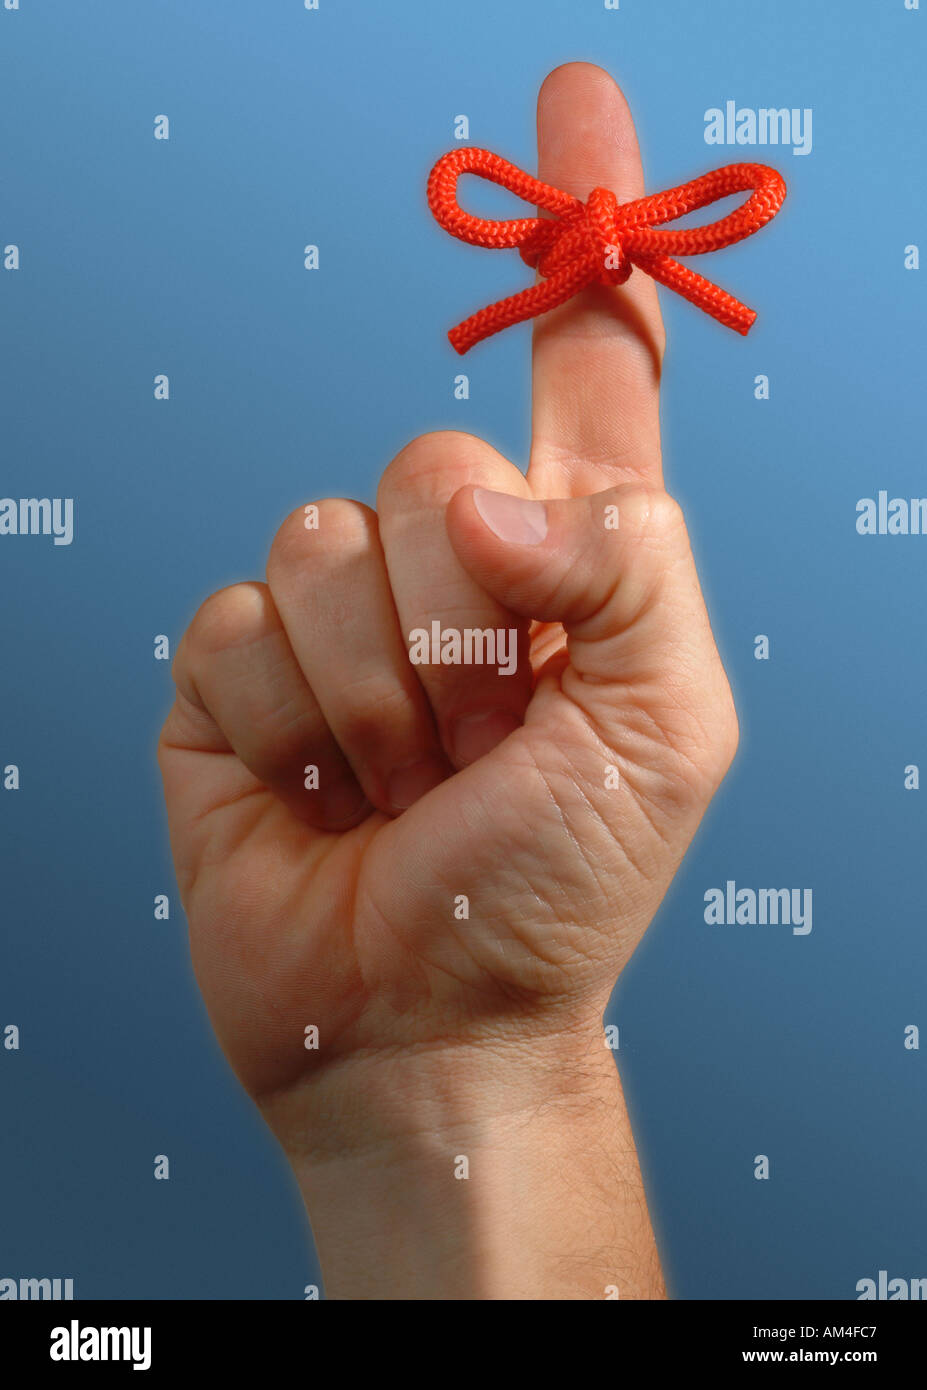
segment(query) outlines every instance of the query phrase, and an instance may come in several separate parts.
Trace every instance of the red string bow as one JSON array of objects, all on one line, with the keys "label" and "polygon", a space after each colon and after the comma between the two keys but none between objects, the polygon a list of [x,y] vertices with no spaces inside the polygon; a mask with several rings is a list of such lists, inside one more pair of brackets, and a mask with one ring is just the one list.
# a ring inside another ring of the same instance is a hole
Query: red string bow
[{"label": "red string bow", "polygon": [[[635,265],[735,331],[746,336],[757,314],[716,285],[671,258],[673,254],[690,256],[720,249],[754,234],[776,215],[786,196],[786,183],[775,169],[759,164],[732,164],[671,190],[623,204],[608,189],[594,188],[586,203],[540,181],[490,151],[464,146],[446,153],[433,168],[428,183],[428,204],[440,225],[459,240],[489,248],[519,248],[522,259],[543,277],[539,283],[477,312],[447,335],[460,355],[485,338],[513,324],[549,311],[592,283],[624,284]],[[528,217],[502,221],[483,219],[465,212],[457,202],[457,180],[462,173],[476,173],[553,214],[555,218]],[[735,211],[708,226],[670,231],[655,230],[658,226],[749,188],[752,196]]]}]

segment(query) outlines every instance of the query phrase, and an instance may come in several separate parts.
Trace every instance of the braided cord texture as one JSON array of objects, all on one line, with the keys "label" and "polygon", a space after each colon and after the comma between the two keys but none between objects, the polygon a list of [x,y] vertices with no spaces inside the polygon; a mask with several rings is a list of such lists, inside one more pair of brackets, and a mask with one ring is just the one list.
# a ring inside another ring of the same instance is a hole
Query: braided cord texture
[{"label": "braided cord texture", "polygon": [[[681,186],[622,205],[609,189],[595,188],[586,203],[544,183],[492,152],[464,146],[439,158],[428,179],[428,204],[438,223],[456,239],[491,249],[518,249],[525,263],[539,271],[539,282],[476,313],[448,333],[451,343],[461,355],[481,340],[509,326],[547,312],[591,284],[621,285],[635,266],[735,331],[746,335],[757,315],[733,296],[673,258],[717,251],[753,235],[777,215],[786,195],[786,183],[775,169],[759,164],[733,164],[711,172]],[[473,173],[503,187],[552,216],[494,220],[476,217],[459,206],[456,182],[463,173]],[[749,190],[751,196],[739,207],[715,223],[693,228],[661,230],[662,226],[724,198]]]}]

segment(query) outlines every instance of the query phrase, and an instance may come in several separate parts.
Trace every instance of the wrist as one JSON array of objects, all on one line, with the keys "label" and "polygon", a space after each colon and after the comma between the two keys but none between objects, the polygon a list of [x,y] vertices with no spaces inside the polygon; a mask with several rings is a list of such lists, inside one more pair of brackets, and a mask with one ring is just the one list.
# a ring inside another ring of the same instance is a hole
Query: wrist
[{"label": "wrist", "polygon": [[637,1163],[614,1059],[598,1026],[519,1041],[500,1039],[421,1047],[398,1054],[358,1057],[328,1065],[295,1091],[263,1101],[262,1110],[285,1148],[306,1201],[318,1245],[329,1296],[360,1298],[604,1298],[614,1288],[624,1297],[660,1297],[662,1290]]},{"label": "wrist", "polygon": [[599,1027],[595,1030],[546,1033],[522,1039],[495,1034],[469,1041],[438,1041],[348,1055],[320,1065],[294,1086],[259,1100],[259,1106],[295,1168],[323,1163],[336,1158],[400,1158],[405,1150],[414,1151],[421,1134],[452,1134],[492,1124],[544,1105],[552,1109],[578,1107],[586,1097],[614,1085],[614,1064]]}]

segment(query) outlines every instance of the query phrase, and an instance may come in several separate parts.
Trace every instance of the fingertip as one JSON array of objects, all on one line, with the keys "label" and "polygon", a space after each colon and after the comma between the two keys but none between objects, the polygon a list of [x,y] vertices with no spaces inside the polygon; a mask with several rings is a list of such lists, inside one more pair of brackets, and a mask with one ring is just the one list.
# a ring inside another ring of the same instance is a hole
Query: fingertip
[{"label": "fingertip", "polygon": [[635,124],[628,101],[615,79],[603,67],[587,62],[571,62],[555,68],[543,81],[538,96],[537,123],[540,179],[583,199],[597,186],[608,186],[625,201],[643,195],[643,179]]},{"label": "fingertip", "polygon": [[540,109],[549,101],[567,94],[575,96],[578,92],[598,93],[606,100],[613,100],[616,95],[625,101],[619,85],[610,72],[601,65],[583,60],[573,60],[559,65],[551,70],[544,79],[539,90],[538,104]]}]

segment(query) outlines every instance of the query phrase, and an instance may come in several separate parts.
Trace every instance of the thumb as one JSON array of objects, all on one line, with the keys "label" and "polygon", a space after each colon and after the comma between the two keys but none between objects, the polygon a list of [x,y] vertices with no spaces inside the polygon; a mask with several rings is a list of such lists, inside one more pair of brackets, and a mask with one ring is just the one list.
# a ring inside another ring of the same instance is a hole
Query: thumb
[{"label": "thumb", "polygon": [[637,671],[657,675],[672,668],[691,669],[695,657],[717,659],[681,510],[662,488],[627,484],[585,497],[566,500],[537,501],[472,486],[459,490],[448,506],[447,523],[450,540],[460,561],[481,586],[514,614],[546,622],[561,622],[567,635],[571,665],[581,674],[597,681],[626,680]]},{"label": "thumb", "polygon": [[538,501],[468,486],[453,496],[447,512],[448,534],[460,561],[481,586],[514,615],[563,624],[570,664],[560,673],[560,688],[612,748],[627,750],[643,765],[665,765],[669,753],[676,778],[681,767],[711,794],[726,773],[738,743],[738,725],[730,689],[711,630],[681,509],[662,488],[631,483],[577,499]]}]

